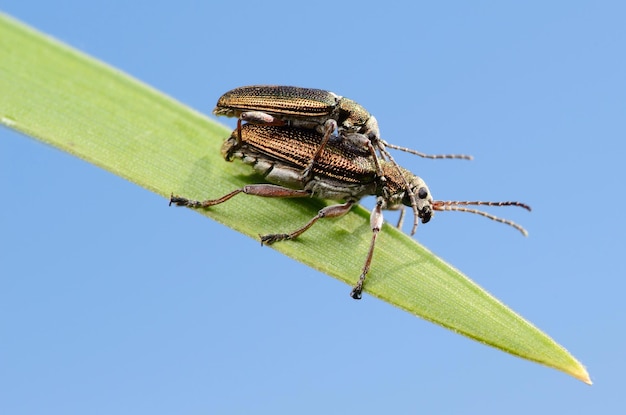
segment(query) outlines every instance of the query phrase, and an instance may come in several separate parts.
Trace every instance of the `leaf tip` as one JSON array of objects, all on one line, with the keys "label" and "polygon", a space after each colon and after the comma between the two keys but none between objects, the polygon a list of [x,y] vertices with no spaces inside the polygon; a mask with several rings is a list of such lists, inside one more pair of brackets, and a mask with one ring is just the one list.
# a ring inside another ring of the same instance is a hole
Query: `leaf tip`
[{"label": "leaf tip", "polygon": [[581,365],[577,369],[577,370],[571,372],[571,375],[577,379],[580,380],[589,385],[593,385],[593,383],[586,369]]}]

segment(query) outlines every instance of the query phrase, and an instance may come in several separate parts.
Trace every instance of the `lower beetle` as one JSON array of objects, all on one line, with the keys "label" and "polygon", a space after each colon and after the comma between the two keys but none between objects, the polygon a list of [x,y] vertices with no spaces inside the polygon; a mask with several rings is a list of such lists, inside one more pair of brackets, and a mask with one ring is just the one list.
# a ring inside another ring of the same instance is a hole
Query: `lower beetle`
[{"label": "lower beetle", "polygon": [[[270,183],[264,184],[251,184],[235,190],[217,199],[198,201],[172,195],[169,203],[192,208],[208,208],[225,202],[240,193],[263,197],[284,198],[304,198],[313,197],[344,202],[324,207],[309,222],[289,233],[270,234],[261,236],[261,243],[268,244],[299,237],[319,220],[325,218],[336,218],[345,215],[362,198],[369,195],[376,195],[376,204],[371,213],[370,223],[373,234],[368,252],[358,281],[351,292],[352,298],[360,300],[364,282],[372,260],[376,239],[382,226],[384,209],[399,209],[405,206],[412,206],[415,216],[425,223],[429,222],[436,211],[452,210],[476,213],[496,221],[510,225],[526,235],[526,231],[520,226],[510,221],[496,217],[488,213],[464,207],[468,205],[517,206],[530,210],[529,206],[519,202],[490,202],[434,201],[424,180],[406,170],[387,161],[379,161],[358,144],[363,138],[347,135],[342,139],[333,135],[315,164],[309,177],[302,176],[301,172],[324,139],[323,135],[315,131],[283,126],[264,126],[246,124],[233,132],[222,148],[223,157],[228,161],[237,158],[250,165]],[[377,169],[382,171],[387,180],[383,183]],[[416,196],[413,202],[409,196],[409,191]]]}]

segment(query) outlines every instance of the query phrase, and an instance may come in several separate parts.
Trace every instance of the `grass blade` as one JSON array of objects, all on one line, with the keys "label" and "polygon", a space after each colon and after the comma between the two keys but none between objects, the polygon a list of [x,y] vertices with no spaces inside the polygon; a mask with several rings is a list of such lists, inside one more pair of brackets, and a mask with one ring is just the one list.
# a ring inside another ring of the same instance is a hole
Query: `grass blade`
[{"label": "grass blade", "polygon": [[[79,157],[165,197],[173,191],[190,198],[217,197],[241,186],[249,180],[250,168],[240,163],[225,163],[218,150],[229,133],[227,129],[202,115],[117,70],[30,29],[6,16],[0,15],[0,123]],[[490,295],[458,271],[435,256],[408,236],[389,226],[384,226],[366,287],[368,293],[420,317],[511,354],[558,369],[587,383],[591,383],[585,368],[561,346]],[[301,240],[276,244],[274,248],[291,257],[351,285],[357,280],[363,257],[352,253],[367,251],[371,234],[367,212],[360,207],[342,219],[312,228]],[[284,229],[285,217],[295,225],[307,222],[324,203],[317,200],[278,201],[258,198],[253,205],[244,197],[237,197],[224,205],[203,214],[253,238],[258,238],[258,233]]]}]

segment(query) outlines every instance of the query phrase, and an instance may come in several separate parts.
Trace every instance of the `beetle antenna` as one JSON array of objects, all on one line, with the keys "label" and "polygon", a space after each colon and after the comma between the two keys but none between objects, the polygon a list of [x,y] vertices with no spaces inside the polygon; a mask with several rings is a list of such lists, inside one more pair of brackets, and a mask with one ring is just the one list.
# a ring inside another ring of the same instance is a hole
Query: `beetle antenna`
[{"label": "beetle antenna", "polygon": [[379,138],[375,141],[375,145],[379,152],[382,160],[389,160],[395,167],[397,171],[403,179],[406,190],[411,202],[411,207],[413,211],[414,220],[412,229],[410,234],[415,235],[419,221],[419,216],[415,196],[406,177],[402,173],[400,167],[391,154],[387,151],[387,147],[393,149],[405,152],[425,158],[434,159],[458,159],[473,160],[473,156],[469,155],[457,154],[431,155],[416,151],[408,148],[387,143],[385,140]]},{"label": "beetle antenna", "polygon": [[415,234],[418,226],[419,220],[419,215],[415,195],[412,190],[410,184],[397,163],[390,153],[386,150],[385,145],[386,143],[382,140],[377,141],[377,147],[383,159],[385,159],[386,156],[394,166],[404,182],[405,188],[411,202],[411,207],[413,211],[414,220],[413,225],[411,232],[411,236]]},{"label": "beetle antenna", "polygon": [[523,208],[531,212],[531,207],[524,203],[513,201],[497,202],[475,201],[433,201],[433,210],[438,211],[457,211],[477,214],[500,223],[508,225],[520,231],[524,236],[528,236],[528,232],[521,226],[510,220],[504,219],[480,210],[464,207],[470,205],[495,206],[515,206]]},{"label": "beetle antenna", "polygon": [[416,155],[423,158],[434,159],[456,159],[473,160],[473,156],[469,155],[461,154],[426,154],[409,148],[387,143],[383,140],[379,140],[384,146],[392,149],[401,151],[406,152],[410,154]]}]

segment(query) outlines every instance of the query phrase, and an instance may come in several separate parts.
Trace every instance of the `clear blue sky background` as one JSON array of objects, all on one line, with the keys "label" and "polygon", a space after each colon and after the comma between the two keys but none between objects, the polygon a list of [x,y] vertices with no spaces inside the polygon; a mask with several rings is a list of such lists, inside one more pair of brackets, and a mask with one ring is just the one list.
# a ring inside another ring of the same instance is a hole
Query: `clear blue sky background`
[{"label": "clear blue sky background", "polygon": [[7,129],[0,129],[0,181],[3,197],[0,219],[0,412],[4,414],[227,414],[464,413],[501,414],[557,413],[580,414],[624,413],[626,388],[625,267],[624,173],[626,132],[626,5],[618,1],[527,1],[377,2],[193,2],[7,1],[0,6],[7,13],[130,74],[198,110],[209,114],[221,93],[240,85],[270,83],[316,87],[331,90],[360,102],[378,118],[383,136],[389,141],[431,153],[462,152],[475,155],[474,162],[424,160],[397,154],[401,163],[426,179],[436,199],[522,200],[533,206],[533,213],[502,208],[495,212],[526,225],[530,237],[477,216],[441,212],[415,237],[561,343],[588,367],[595,385],[590,387],[557,371],[507,355],[409,315],[367,295],[359,303],[348,298],[349,287],[188,210],[168,208],[166,200],[109,173]]}]

